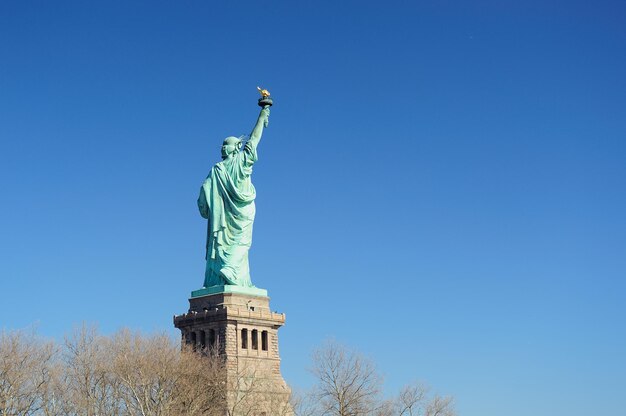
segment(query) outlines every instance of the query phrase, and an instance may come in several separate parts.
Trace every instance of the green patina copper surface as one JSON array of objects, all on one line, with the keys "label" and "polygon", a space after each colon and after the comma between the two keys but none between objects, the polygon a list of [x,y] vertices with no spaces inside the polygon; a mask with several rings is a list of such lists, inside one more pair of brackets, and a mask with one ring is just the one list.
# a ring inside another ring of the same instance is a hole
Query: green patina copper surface
[{"label": "green patina copper surface", "polygon": [[192,298],[231,289],[236,286],[240,290],[246,288],[252,292],[261,291],[266,294],[265,290],[255,288],[251,282],[248,258],[248,254],[252,241],[252,233],[255,214],[255,202],[256,192],[251,180],[252,168],[257,159],[257,148],[264,129],[267,125],[270,111],[269,105],[263,107],[250,136],[244,146],[242,138],[230,137],[226,138],[222,146],[222,160],[213,167],[201,188],[198,203],[200,214],[208,220],[206,251],[206,268],[203,289],[192,291]]},{"label": "green patina copper surface", "polygon": [[219,285],[217,286],[208,287],[192,291],[191,296],[194,297],[199,297],[219,293],[232,293],[248,295],[255,296],[267,297],[267,290],[254,287],[246,287],[230,285]]}]

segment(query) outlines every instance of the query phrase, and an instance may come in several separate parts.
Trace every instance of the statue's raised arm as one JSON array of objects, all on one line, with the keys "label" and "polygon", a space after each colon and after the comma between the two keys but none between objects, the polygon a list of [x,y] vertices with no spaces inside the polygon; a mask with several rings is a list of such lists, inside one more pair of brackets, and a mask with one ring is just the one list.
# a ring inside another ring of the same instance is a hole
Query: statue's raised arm
[{"label": "statue's raised arm", "polygon": [[264,106],[261,110],[259,116],[255,125],[250,135],[247,145],[249,144],[255,150],[262,136],[263,129],[268,126],[270,110],[270,106]]}]

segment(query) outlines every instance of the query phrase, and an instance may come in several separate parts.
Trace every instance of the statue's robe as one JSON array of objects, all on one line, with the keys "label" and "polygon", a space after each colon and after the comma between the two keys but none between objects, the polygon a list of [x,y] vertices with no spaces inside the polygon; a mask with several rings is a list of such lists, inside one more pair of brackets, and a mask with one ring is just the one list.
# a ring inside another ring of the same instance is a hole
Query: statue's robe
[{"label": "statue's robe", "polygon": [[250,277],[248,257],[248,252],[251,245],[255,206],[256,191],[251,181],[252,167],[257,158],[256,145],[259,140],[249,140],[243,150],[235,153],[215,165],[211,170],[201,189],[198,201],[198,205],[201,215],[208,220],[206,251],[206,266],[204,287],[228,284],[253,288]]}]

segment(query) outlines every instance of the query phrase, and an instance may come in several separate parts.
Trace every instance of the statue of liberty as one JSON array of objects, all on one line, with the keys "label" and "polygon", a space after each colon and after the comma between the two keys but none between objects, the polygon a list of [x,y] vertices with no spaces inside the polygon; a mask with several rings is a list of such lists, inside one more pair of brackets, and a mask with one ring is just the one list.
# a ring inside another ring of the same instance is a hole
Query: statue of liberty
[{"label": "statue of liberty", "polygon": [[262,108],[257,121],[245,145],[243,143],[243,137],[228,137],[224,140],[221,150],[222,160],[214,165],[201,188],[198,203],[200,214],[208,220],[206,251],[206,266],[204,288],[216,286],[231,285],[253,289],[249,271],[248,254],[252,240],[253,223],[255,216],[255,201],[256,192],[251,180],[252,168],[257,159],[257,147],[262,136],[263,130],[267,126],[272,102],[267,91],[259,89],[262,95],[259,104]]}]

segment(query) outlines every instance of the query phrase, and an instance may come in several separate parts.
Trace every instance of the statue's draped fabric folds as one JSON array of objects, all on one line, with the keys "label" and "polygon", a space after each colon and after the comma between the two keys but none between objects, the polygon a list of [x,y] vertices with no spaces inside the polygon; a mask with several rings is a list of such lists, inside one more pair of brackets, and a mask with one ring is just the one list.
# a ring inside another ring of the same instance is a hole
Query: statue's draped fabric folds
[{"label": "statue's draped fabric folds", "polygon": [[206,251],[206,266],[204,287],[224,285],[233,285],[245,287],[253,287],[250,276],[248,254],[252,240],[253,223],[255,216],[255,201],[256,192],[251,180],[252,168],[257,159],[257,146],[262,134],[263,127],[267,122],[270,107],[263,109],[249,140],[241,151],[241,140],[234,137],[227,138],[222,147],[222,161],[213,166],[200,191],[198,205],[201,215],[208,220]]}]

